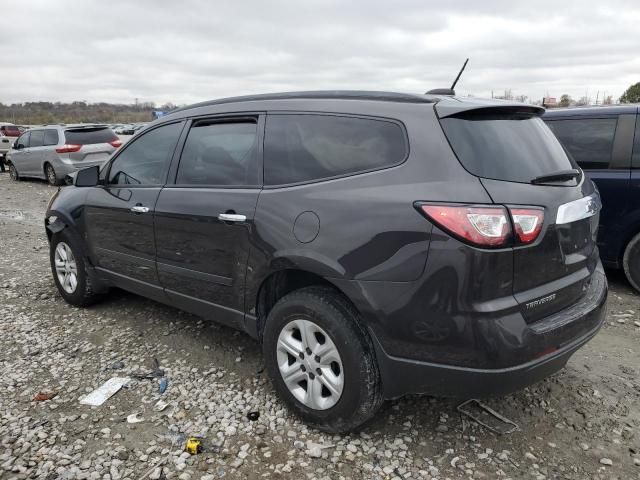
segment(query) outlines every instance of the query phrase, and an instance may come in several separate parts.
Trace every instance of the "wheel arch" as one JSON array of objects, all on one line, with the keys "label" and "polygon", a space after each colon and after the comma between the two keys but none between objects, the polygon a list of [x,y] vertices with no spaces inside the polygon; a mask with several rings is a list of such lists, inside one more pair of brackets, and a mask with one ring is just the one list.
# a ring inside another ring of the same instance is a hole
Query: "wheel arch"
[{"label": "wheel arch", "polygon": [[311,286],[324,286],[333,290],[345,299],[357,310],[356,306],[345,292],[332,281],[329,279],[312,271],[298,268],[283,268],[272,272],[263,279],[260,283],[255,297],[254,304],[250,307],[255,308],[256,320],[256,331],[258,339],[261,343],[266,319],[269,313],[278,301],[286,295],[296,290]]}]

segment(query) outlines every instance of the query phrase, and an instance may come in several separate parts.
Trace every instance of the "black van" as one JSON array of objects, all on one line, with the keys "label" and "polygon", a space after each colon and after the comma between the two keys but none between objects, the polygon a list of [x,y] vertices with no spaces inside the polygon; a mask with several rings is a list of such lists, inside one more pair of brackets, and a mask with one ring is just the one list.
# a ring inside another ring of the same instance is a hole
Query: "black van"
[{"label": "black van", "polygon": [[602,197],[603,207],[600,218],[598,245],[602,261],[608,267],[623,269],[630,283],[636,290],[640,291],[640,197],[636,192],[640,185],[640,125],[638,105],[619,105],[615,106],[588,107],[547,110],[544,119],[573,159],[596,184]]},{"label": "black van", "polygon": [[570,356],[596,333],[604,320],[607,285],[595,242],[601,201],[593,184],[570,159],[541,118],[543,109],[528,105],[437,95],[334,91],[274,94],[217,100],[183,108],[157,120],[122,147],[104,167],[83,170],[51,200],[44,223],[50,241],[52,274],[62,296],[73,305],[87,305],[114,285],[242,330],[262,343],[267,368],[282,399],[307,422],[323,430],[341,432],[355,428],[374,415],[382,401],[413,392],[464,397],[512,391],[546,377],[564,366]]}]

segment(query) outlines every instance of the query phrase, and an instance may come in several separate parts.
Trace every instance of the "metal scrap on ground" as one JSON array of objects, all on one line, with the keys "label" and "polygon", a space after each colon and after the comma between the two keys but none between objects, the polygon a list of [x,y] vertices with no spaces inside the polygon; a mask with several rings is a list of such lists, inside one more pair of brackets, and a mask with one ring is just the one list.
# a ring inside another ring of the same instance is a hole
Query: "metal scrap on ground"
[{"label": "metal scrap on ground", "polygon": [[84,405],[99,406],[116,393],[126,384],[131,380],[127,377],[113,377],[106,382],[100,387],[87,395],[80,400],[80,403]]},{"label": "metal scrap on ground", "polygon": [[496,433],[502,435],[511,433],[519,429],[519,426],[515,423],[476,399],[470,399],[457,406],[457,410],[461,413],[472,419],[479,424]]}]

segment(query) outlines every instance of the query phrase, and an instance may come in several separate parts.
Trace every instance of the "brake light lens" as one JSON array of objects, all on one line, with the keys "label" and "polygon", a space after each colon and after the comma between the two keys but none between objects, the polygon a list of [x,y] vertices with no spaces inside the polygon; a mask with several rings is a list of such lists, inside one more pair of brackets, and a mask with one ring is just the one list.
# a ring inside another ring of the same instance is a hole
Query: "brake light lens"
[{"label": "brake light lens", "polygon": [[511,235],[511,230],[507,212],[503,206],[489,206],[488,207],[435,205],[424,204],[419,206],[423,213],[437,224],[455,236],[481,247],[499,247],[507,245]]},{"label": "brake light lens", "polygon": [[544,213],[542,210],[534,209],[510,208],[510,210],[513,220],[516,236],[520,243],[528,244],[536,240],[541,231],[544,219]]},{"label": "brake light lens", "polygon": [[117,139],[110,142],[108,143],[112,146],[116,148],[122,146],[122,141],[118,139]]},{"label": "brake light lens", "polygon": [[56,152],[59,153],[70,153],[77,152],[81,149],[82,145],[76,144],[65,144],[60,147],[56,148]]},{"label": "brake light lens", "polygon": [[[541,232],[544,221],[544,210],[540,208],[515,208],[500,206],[417,204],[418,208],[424,215],[453,236],[479,247],[492,248],[507,247],[511,245],[514,237],[517,244],[529,244],[535,241]],[[512,232],[511,224],[516,232]]]}]

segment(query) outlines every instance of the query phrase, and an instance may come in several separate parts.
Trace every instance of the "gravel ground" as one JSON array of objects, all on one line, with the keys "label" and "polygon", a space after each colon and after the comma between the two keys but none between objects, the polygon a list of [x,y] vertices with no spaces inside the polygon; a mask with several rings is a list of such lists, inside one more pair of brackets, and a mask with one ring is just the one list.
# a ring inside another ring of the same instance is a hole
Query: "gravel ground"
[{"label": "gravel ground", "polygon": [[[388,404],[362,432],[346,436],[330,436],[307,428],[285,410],[262,371],[260,347],[245,335],[128,293],[114,290],[102,303],[87,309],[70,308],[57,294],[49,270],[48,247],[42,221],[46,204],[54,189],[39,181],[10,182],[8,174],[0,174],[0,439],[0,479],[141,479],[288,478],[347,479],[376,478],[423,479],[493,478],[640,479],[640,299],[617,272],[610,272],[609,319],[603,330],[571,359],[566,369],[555,376],[514,395],[487,400],[487,404],[518,424],[521,429],[509,435],[497,435],[456,412],[457,401],[411,396]],[[111,378],[151,370],[156,358],[169,381],[167,391],[160,395],[158,378],[132,381],[100,407],[81,406],[79,399]],[[203,452],[192,456],[182,451],[184,435],[202,435]],[[57,392],[52,400],[34,401],[39,392]],[[129,424],[126,417],[136,412],[143,421]],[[255,410],[261,415],[253,422],[246,415]],[[169,405],[160,412],[156,405],[160,399]]]}]

